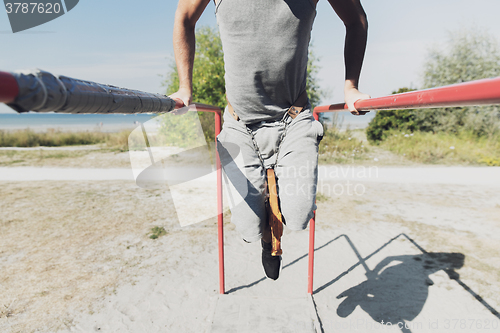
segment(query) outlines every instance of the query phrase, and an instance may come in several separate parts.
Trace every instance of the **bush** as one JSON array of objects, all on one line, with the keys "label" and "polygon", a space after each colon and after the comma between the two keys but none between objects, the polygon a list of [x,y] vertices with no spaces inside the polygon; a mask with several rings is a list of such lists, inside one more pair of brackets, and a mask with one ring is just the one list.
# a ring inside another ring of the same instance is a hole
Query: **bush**
[{"label": "bush", "polygon": [[[500,105],[482,106],[447,108],[434,108],[411,110],[379,111],[367,129],[367,137],[372,142],[379,142],[387,137],[387,132],[392,130],[410,132],[416,131],[431,132],[435,133],[440,132],[453,133],[458,135],[462,132],[472,133],[477,137],[492,137],[500,132]],[[423,74],[424,84],[423,88],[429,88],[448,85],[491,77],[500,76],[500,53],[497,41],[492,36],[477,30],[459,30],[451,34],[448,42],[443,50],[437,49],[431,50],[426,61]],[[396,93],[410,91],[410,89],[402,88]]]},{"label": "bush", "polygon": [[[430,51],[424,69],[424,88],[429,88],[453,84],[486,78],[500,76],[500,52],[497,40],[492,36],[477,29],[466,30],[462,29],[451,33],[448,41],[444,49],[434,49]],[[437,108],[420,110],[415,113],[420,131],[458,133],[462,131],[472,132],[477,136],[491,136],[499,131],[500,106],[481,106],[450,108]]]},{"label": "bush", "polygon": [[[402,110],[385,110],[377,111],[376,115],[370,122],[366,130],[367,137],[369,141],[376,144],[387,137],[388,133],[392,131],[400,131],[413,132],[417,126],[415,114],[413,109],[404,109]],[[392,94],[408,92],[415,89],[401,88],[397,91],[394,91]]]},{"label": "bush", "polygon": [[46,132],[35,132],[29,129],[24,130],[12,131],[6,131],[0,130],[0,147],[40,147],[38,146],[51,147],[81,145],[105,144],[111,148],[117,148],[121,150],[127,150],[127,139],[130,131],[124,131],[116,133],[88,132],[66,132],[50,129]]},{"label": "bush", "polygon": [[14,131],[0,131],[0,146],[5,147],[32,147],[45,146],[50,147],[59,146],[82,145],[96,144],[105,142],[107,135],[106,133],[94,132],[64,132],[53,130],[49,130],[46,132],[35,132],[29,129],[24,130]]}]

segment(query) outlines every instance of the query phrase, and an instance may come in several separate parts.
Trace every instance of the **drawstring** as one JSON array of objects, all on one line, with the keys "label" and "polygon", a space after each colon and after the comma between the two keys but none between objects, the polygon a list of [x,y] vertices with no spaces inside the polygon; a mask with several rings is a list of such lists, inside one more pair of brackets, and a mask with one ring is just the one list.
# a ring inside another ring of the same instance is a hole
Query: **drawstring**
[{"label": "drawstring", "polygon": [[[276,150],[275,155],[276,153],[276,158],[274,163],[269,167],[272,169],[274,169],[278,162],[278,160],[280,148],[286,134],[288,126],[290,122],[290,121],[287,120],[291,117],[286,112],[284,116],[280,122],[281,122],[285,124],[283,131],[280,136]],[[247,131],[251,137],[255,152],[257,154],[262,166],[263,170],[269,169],[267,167],[266,169],[261,153],[254,135],[252,130],[247,126],[245,125]]]}]

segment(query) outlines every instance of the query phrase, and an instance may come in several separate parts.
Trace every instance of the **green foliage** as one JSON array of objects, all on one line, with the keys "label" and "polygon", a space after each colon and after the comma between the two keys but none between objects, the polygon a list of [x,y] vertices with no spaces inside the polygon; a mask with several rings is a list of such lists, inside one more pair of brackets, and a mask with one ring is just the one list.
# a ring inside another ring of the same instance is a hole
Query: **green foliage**
[{"label": "green foliage", "polygon": [[107,134],[98,132],[64,132],[53,130],[49,130],[46,132],[35,132],[29,129],[24,130],[14,131],[6,131],[0,130],[0,147],[30,147],[45,146],[49,147],[56,146],[84,145],[101,143],[105,141]]},{"label": "green foliage", "polygon": [[[377,111],[376,115],[370,122],[366,130],[367,137],[369,141],[376,144],[387,137],[388,133],[392,131],[403,131],[412,132],[417,128],[416,117],[413,109],[403,109],[401,110],[385,110]],[[415,89],[401,88],[392,94],[409,92]]]},{"label": "green foliage", "polygon": [[[222,44],[217,30],[209,27],[202,27],[196,30],[196,47],[195,60],[193,66],[193,100],[198,103],[213,105],[223,109],[226,104],[225,92],[224,67]],[[214,128],[214,117],[213,113],[198,112],[200,120],[207,143],[215,141]],[[166,94],[169,95],[175,92],[179,89],[179,81],[177,69],[174,62],[163,84],[166,88]]]},{"label": "green foliage", "polygon": [[29,129],[24,130],[10,131],[0,130],[0,147],[37,147],[41,146],[50,147],[81,145],[88,145],[105,143],[109,147],[117,148],[125,150],[127,149],[126,139],[130,131],[124,131],[117,133],[89,132],[64,132],[52,129],[45,132],[36,132]]},{"label": "green foliage", "polygon": [[321,89],[320,88],[317,76],[319,72],[321,67],[318,65],[319,59],[313,52],[313,47],[312,42],[309,48],[307,71],[306,89],[307,91],[308,97],[312,107],[313,108],[319,105],[322,99],[328,95],[327,92]]},{"label": "green foliage", "polygon": [[128,151],[129,147],[128,146],[128,139],[132,131],[128,130],[122,130],[122,131],[115,133],[108,133],[105,142],[105,144],[108,148],[124,152],[124,151]]},{"label": "green foliage", "polygon": [[497,41],[490,35],[483,31],[476,29],[462,29],[450,33],[446,47],[447,51],[436,49],[431,50],[425,63],[424,80],[424,88],[429,88],[437,86],[446,85],[469,81],[484,78],[500,76],[500,55]]},{"label": "green foliage", "polygon": [[167,232],[164,227],[156,226],[150,229],[151,234],[149,236],[150,239],[156,239],[162,236],[167,234]]},{"label": "green foliage", "polygon": [[320,192],[317,192],[316,195],[316,201],[319,202],[326,202],[330,200],[330,197]]},{"label": "green foliage", "polygon": [[478,160],[479,163],[488,165],[489,166],[500,166],[500,156],[498,157],[483,157]]},{"label": "green foliage", "polygon": [[[497,41],[491,36],[476,29],[460,30],[451,33],[448,43],[441,49],[436,48],[430,51],[425,64],[423,74],[424,88],[429,88],[459,83],[491,77],[500,76],[500,52]],[[462,132],[471,133],[478,137],[492,137],[500,132],[500,106],[490,106],[461,107],[453,108],[436,108],[413,110],[379,111],[367,129],[367,137],[372,142],[377,143],[385,139],[390,131],[404,131],[409,132],[418,131],[438,133],[442,132],[458,134]],[[397,92],[404,92],[410,90],[403,88]]]},{"label": "green foliage", "polygon": [[398,131],[387,132],[385,140],[380,143],[380,147],[402,156],[414,162],[436,164],[434,163],[449,164],[471,164],[496,165],[500,159],[500,135],[496,135],[490,138],[484,137],[478,137],[472,132],[461,131],[459,134],[442,132],[435,133],[418,131],[413,133],[409,133]]},{"label": "green foliage", "polygon": [[[197,113],[193,112],[188,112],[182,115],[167,114],[159,116],[160,120],[160,127],[159,134],[156,139],[158,142],[150,144],[158,146],[163,145],[174,146],[184,148],[193,148],[203,144],[203,132],[198,132],[199,129]],[[201,116],[200,118],[200,124],[201,122]],[[200,143],[200,137],[202,141]]]},{"label": "green foliage", "polygon": [[[196,29],[196,47],[195,60],[193,66],[193,99],[196,103],[200,103],[218,106],[223,110],[227,103],[225,95],[224,65],[222,43],[217,29],[205,26]],[[309,51],[308,67],[307,90],[310,101],[313,106],[318,105],[325,93],[319,87],[317,76],[319,72],[318,59],[314,54],[311,47]],[[214,115],[211,113],[205,113],[199,112],[200,120],[206,140],[209,142],[214,142]],[[178,73],[174,62],[163,84],[166,88],[166,94],[169,95],[177,91],[179,87]]]},{"label": "green foliage", "polygon": [[324,163],[352,163],[356,161],[360,161],[366,159],[366,155],[368,149],[363,142],[357,139],[350,130],[345,131],[341,131],[336,128],[326,128],[324,134],[324,136],[319,147],[319,162]]},{"label": "green foliage", "polygon": [[[492,36],[477,29],[453,31],[444,50],[440,49],[431,50],[425,64],[424,77],[424,88],[428,88],[464,82],[486,78],[500,76],[500,52],[497,40]],[[464,131],[472,132],[478,136],[490,136],[499,131],[500,106],[495,106],[444,108],[425,109],[415,112],[416,120],[419,124],[419,130],[435,132],[443,131],[453,133]]]}]

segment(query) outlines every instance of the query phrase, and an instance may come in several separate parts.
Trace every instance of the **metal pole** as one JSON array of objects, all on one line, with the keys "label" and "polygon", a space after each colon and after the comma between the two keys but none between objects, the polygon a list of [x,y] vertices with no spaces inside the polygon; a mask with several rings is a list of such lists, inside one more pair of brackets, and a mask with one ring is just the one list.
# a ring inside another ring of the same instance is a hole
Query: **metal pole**
[{"label": "metal pole", "polygon": [[[222,171],[220,159],[217,150],[216,153],[217,181],[217,204],[218,226],[218,243],[219,265],[219,294],[225,294],[224,259],[224,243],[223,220],[223,206],[222,183]],[[221,131],[222,124],[221,121],[221,109],[217,107],[209,105],[195,103],[193,106],[196,111],[205,112],[214,112],[215,120],[215,136],[217,137]],[[181,107],[185,104],[175,98],[176,107]],[[215,148],[217,148],[217,140],[215,140]]]},{"label": "metal pole", "polygon": [[6,103],[17,112],[35,111],[40,112],[89,113],[107,114],[112,113],[160,113],[172,111],[176,104],[168,96],[121,88],[115,86],[61,76],[56,76],[48,72],[40,70],[32,70],[12,73],[0,72],[0,102]]},{"label": "metal pole", "polygon": [[[354,106],[359,111],[380,110],[403,109],[431,108],[436,107],[453,107],[483,105],[500,104],[500,77],[495,78],[478,80],[446,86],[390,95],[388,96],[357,101]],[[343,103],[337,104],[319,106],[314,109],[315,119],[318,112],[323,112],[344,111],[348,107]]]},{"label": "metal pole", "polygon": [[[217,185],[218,225],[218,235],[219,257],[219,293],[224,295],[225,291],[224,264],[224,246],[223,223],[223,207],[222,184],[222,170],[219,155],[217,150],[216,154],[217,178]],[[217,138],[221,130],[221,114],[220,110],[217,112],[215,112],[215,132]],[[215,147],[217,148],[217,139]]]},{"label": "metal pole", "polygon": [[[309,238],[308,271],[308,292],[311,296],[313,292],[313,286],[314,264],[314,256],[315,234],[315,218],[316,210],[312,213],[314,214],[309,223]],[[319,114],[313,111],[313,116],[317,122],[319,120]]]},{"label": "metal pole", "polygon": [[309,253],[308,258],[309,256],[308,269],[308,290],[307,292],[312,295],[313,291],[313,284],[314,262],[314,254],[315,232],[315,211],[313,217],[310,221],[309,224]]},{"label": "metal pole", "polygon": [[[381,110],[430,108],[435,107],[453,107],[483,105],[500,104],[500,77],[495,78],[478,80],[446,86],[397,94],[378,98],[374,98],[363,100],[358,100],[354,105],[358,111]],[[314,247],[315,215],[310,222],[309,245],[309,252],[308,293],[312,295],[313,289]],[[334,104],[315,107],[313,113],[313,117],[318,121],[320,112],[325,112],[343,111],[349,108],[343,103]]]}]

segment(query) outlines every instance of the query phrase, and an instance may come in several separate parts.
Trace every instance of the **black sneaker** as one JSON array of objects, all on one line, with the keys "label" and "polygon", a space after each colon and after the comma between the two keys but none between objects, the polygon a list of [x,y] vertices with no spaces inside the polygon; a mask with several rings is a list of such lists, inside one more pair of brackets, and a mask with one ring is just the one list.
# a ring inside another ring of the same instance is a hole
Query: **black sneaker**
[{"label": "black sneaker", "polygon": [[266,276],[271,279],[277,280],[279,276],[281,263],[281,256],[271,256],[272,248],[272,244],[264,242],[261,238],[262,250],[262,262]]}]

